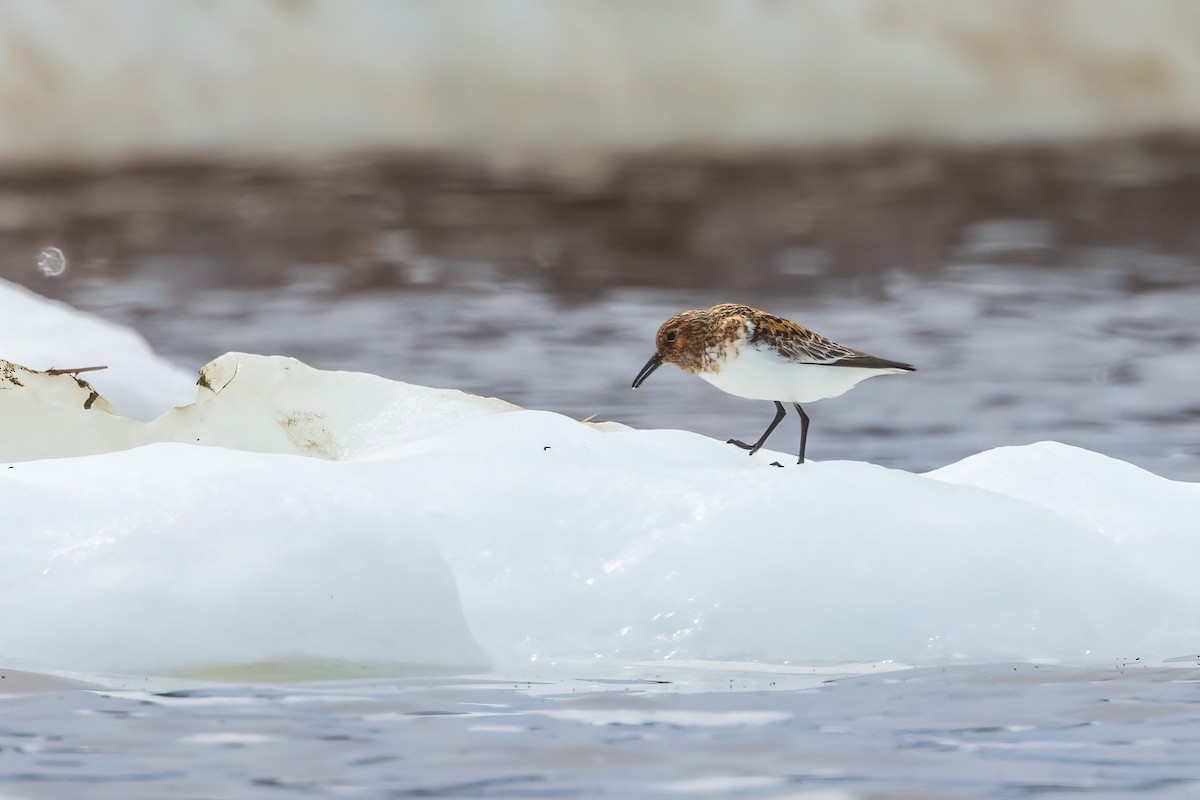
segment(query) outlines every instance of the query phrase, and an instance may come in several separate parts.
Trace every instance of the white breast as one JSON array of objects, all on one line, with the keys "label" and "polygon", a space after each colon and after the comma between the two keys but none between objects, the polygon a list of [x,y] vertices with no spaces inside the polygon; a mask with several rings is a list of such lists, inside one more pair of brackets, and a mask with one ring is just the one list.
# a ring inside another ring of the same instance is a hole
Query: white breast
[{"label": "white breast", "polygon": [[740,348],[730,348],[725,358],[717,361],[720,370],[697,373],[702,378],[723,391],[743,398],[797,403],[806,403],[841,395],[863,380],[877,375],[905,372],[899,369],[874,369],[797,363],[783,357],[769,347],[757,347],[744,345]]}]

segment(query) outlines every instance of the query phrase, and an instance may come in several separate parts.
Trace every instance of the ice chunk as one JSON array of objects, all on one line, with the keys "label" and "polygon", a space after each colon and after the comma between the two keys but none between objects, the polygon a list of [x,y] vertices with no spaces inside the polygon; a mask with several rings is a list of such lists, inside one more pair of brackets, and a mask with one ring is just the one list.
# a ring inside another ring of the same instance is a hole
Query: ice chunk
[{"label": "ice chunk", "polygon": [[289,357],[228,353],[200,369],[197,403],[176,409],[150,426],[154,438],[258,451],[303,454],[333,460],[378,458],[397,446],[484,415],[513,410],[517,407],[495,398],[485,398],[458,391],[418,386],[362,373],[317,370]]},{"label": "ice chunk", "polygon": [[69,375],[38,372],[0,359],[0,459],[18,461],[115,451],[150,443],[172,441],[254,451],[306,455],[332,460],[358,460],[382,457],[397,447],[483,415],[509,411],[517,408],[504,401],[448,390],[417,386],[362,373],[319,371],[291,358],[229,353],[201,369],[196,403],[175,408],[150,424],[118,416],[107,401],[84,379]]},{"label": "ice chunk", "polygon": [[143,338],[134,331],[37,295],[0,278],[0,358],[37,370],[107,365],[109,370],[88,374],[89,382],[122,414],[141,420],[153,419],[176,405],[190,402],[194,394],[194,378],[186,371],[171,365],[153,353]]},{"label": "ice chunk", "polygon": [[0,633],[0,661],[7,666],[80,671],[150,671],[257,662],[325,660],[370,664],[457,665],[459,669],[479,668],[486,661],[465,624],[451,573],[420,520],[396,515],[383,484],[367,481],[352,467],[310,459],[160,443],[122,453],[19,464],[0,471],[0,598],[7,611]]}]

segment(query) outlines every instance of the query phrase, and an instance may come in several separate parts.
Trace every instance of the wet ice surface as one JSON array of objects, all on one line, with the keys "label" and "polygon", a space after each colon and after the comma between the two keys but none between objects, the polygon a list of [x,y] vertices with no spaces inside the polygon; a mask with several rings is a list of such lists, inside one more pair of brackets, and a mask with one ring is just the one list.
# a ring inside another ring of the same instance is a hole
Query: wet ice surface
[{"label": "wet ice surface", "polygon": [[[439,288],[331,294],[329,286],[300,281],[270,289],[199,289],[179,287],[150,274],[120,281],[80,280],[69,287],[71,304],[139,329],[157,352],[191,369],[230,349],[291,355],[317,367],[366,371],[401,380],[495,395],[527,407],[620,421],[639,427],[677,427],[720,438],[757,436],[771,418],[771,405],[729,396],[674,369],[660,369],[639,391],[630,390],[630,381],[652,351],[656,326],[678,310],[727,301],[748,302],[800,322],[846,345],[918,365],[919,373],[870,380],[842,397],[810,405],[812,458],[866,460],[910,470],[928,470],[991,447],[1053,439],[1105,453],[1174,479],[1197,480],[1200,474],[1200,341],[1194,320],[1200,297],[1190,263],[1128,252],[1096,250],[1087,269],[974,265],[951,267],[938,276],[885,275],[867,284],[841,283],[809,297],[624,289],[570,305],[528,283],[469,281]],[[797,437],[792,421],[774,434],[771,446],[787,452]]]},{"label": "wet ice surface", "polygon": [[479,676],[277,684],[189,684],[107,679],[102,688],[0,694],[0,796],[33,798],[162,797],[752,797],[756,798],[955,797],[1022,797],[1085,793],[1088,797],[1181,796],[1200,791],[1199,672],[1194,663],[1152,668],[1131,660],[1098,670],[1031,665],[949,666],[893,671],[881,664],[848,678],[836,667],[777,671],[656,667],[605,675]]}]

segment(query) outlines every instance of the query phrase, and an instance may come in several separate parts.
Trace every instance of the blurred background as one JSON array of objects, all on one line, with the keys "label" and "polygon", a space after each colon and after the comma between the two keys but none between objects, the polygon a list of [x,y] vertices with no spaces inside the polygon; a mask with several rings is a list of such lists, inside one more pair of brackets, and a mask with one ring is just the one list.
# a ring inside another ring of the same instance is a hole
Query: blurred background
[{"label": "blurred background", "polygon": [[[875,379],[842,398],[811,406],[813,459],[854,458],[923,471],[994,446],[1056,438],[1125,459],[1172,477],[1200,480],[1200,5],[1186,0],[659,0],[181,0],[167,4],[149,0],[0,0],[0,277],[139,330],[159,353],[192,371],[227,349],[293,355],[311,364],[496,395],[523,405],[649,427],[681,427],[721,438],[757,436],[772,416],[771,404],[735,399],[675,370],[661,370],[637,393],[629,389],[662,320],[681,309],[742,301],[791,318],[844,344],[918,365],[918,374]],[[784,425],[771,444],[789,451],[798,432]]]}]

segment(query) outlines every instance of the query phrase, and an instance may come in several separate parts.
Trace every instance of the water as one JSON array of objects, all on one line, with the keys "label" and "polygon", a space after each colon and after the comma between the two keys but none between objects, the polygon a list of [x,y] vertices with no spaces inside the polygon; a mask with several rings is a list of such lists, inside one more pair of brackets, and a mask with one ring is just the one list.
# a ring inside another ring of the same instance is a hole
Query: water
[{"label": "water", "polygon": [[744,797],[748,798],[975,797],[1011,798],[1058,795],[1184,797],[1200,791],[1199,673],[1195,666],[1168,668],[1123,662],[1088,670],[1036,665],[948,666],[891,672],[887,665],[766,670],[728,665],[644,668],[614,675],[467,676],[345,680],[289,684],[241,683],[209,685],[110,679],[87,689],[58,688],[0,696],[0,796],[31,798],[223,797]]}]

